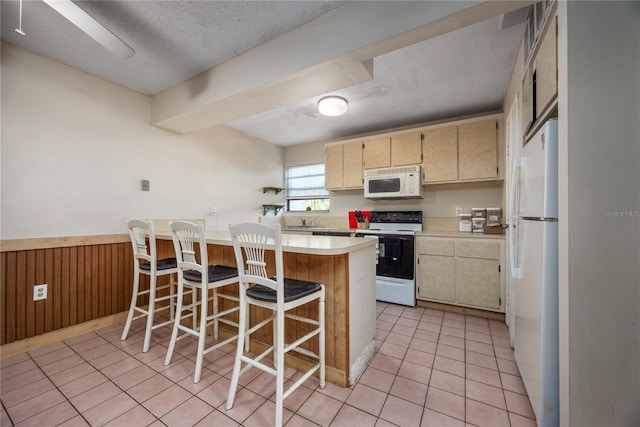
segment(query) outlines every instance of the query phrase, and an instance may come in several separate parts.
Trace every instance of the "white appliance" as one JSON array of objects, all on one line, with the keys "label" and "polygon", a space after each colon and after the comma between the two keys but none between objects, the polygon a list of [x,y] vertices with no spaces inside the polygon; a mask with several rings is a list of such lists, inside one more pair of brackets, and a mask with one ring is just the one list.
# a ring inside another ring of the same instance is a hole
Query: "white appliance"
[{"label": "white appliance", "polygon": [[516,280],[515,293],[515,358],[537,419],[539,426],[559,426],[559,372],[558,301],[558,160],[557,118],[548,121],[523,148],[514,162],[510,200],[512,216],[509,232],[512,275]]},{"label": "white appliance", "polygon": [[368,199],[400,199],[423,198],[423,192],[421,182],[421,165],[415,165],[409,166],[375,169],[365,170],[364,175],[364,197]]},{"label": "white appliance", "polygon": [[416,264],[415,233],[422,230],[422,211],[372,211],[370,215],[370,229],[360,229],[356,231],[355,237],[376,237],[378,242],[376,250],[376,300],[409,306],[416,306]]}]

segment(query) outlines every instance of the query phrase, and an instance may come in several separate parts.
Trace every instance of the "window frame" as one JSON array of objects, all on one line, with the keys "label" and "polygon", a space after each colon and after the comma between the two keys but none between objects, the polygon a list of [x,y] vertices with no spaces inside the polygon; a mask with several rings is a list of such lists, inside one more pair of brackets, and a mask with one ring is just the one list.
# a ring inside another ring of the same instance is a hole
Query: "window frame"
[{"label": "window frame", "polygon": [[[285,183],[285,203],[287,212],[305,212],[309,211],[318,212],[330,212],[330,194],[325,185],[325,166],[324,162],[313,163],[300,165],[290,165],[284,167]],[[307,187],[291,187],[291,180],[308,178],[312,179],[322,176],[322,186],[308,187],[311,190],[316,190],[316,194],[304,195],[290,195],[293,190],[304,191]],[[315,173],[301,174],[291,177],[291,171],[295,169],[299,169],[322,166],[322,173]],[[301,201],[308,201],[314,204],[315,207],[308,206],[304,209],[292,209],[292,202],[298,202]],[[328,204],[326,209],[316,207],[319,202]]]}]

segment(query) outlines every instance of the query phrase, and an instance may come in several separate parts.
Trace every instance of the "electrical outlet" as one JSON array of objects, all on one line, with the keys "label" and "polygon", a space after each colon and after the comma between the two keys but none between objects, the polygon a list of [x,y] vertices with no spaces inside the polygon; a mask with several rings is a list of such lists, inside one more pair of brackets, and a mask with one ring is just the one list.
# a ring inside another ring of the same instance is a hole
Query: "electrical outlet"
[{"label": "electrical outlet", "polygon": [[215,207],[211,207],[210,210],[210,216],[215,216],[217,212],[216,208]]},{"label": "electrical outlet", "polygon": [[34,286],[34,290],[33,299],[35,301],[41,300],[45,300],[47,297],[47,284],[40,284]]},{"label": "electrical outlet", "polygon": [[457,207],[456,210],[456,216],[463,213],[463,209],[461,207]]}]

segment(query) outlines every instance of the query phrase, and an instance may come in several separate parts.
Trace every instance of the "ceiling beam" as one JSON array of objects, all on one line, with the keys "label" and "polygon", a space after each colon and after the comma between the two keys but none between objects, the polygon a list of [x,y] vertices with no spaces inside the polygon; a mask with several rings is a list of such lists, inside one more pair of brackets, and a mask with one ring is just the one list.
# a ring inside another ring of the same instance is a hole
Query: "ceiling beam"
[{"label": "ceiling beam", "polygon": [[181,133],[196,131],[283,105],[323,95],[373,78],[372,58],[450,31],[500,15],[525,6],[530,2],[514,1],[370,2],[350,2],[312,21],[223,63],[170,89],[152,97],[151,121],[154,125]]}]

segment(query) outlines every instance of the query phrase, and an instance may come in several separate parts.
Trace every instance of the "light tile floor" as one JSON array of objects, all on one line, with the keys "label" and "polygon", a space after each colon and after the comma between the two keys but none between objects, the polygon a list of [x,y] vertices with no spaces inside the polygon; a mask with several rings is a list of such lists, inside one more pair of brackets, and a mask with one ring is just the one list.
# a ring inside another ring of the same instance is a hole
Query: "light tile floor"
[{"label": "light tile floor", "polygon": [[[0,426],[193,426],[268,426],[273,424],[275,387],[272,377],[254,369],[242,377],[234,408],[229,411],[224,410],[235,348],[231,345],[207,355],[201,382],[193,384],[195,341],[181,340],[170,366],[163,365],[170,328],[154,330],[152,349],[142,354],[142,320],[137,320],[126,342],[119,340],[123,325],[116,325],[1,360]],[[285,401],[284,421],[287,426],[531,426],[536,426],[533,413],[509,345],[507,327],[501,322],[419,307],[411,308],[378,302],[377,308],[376,354],[357,383],[352,388],[341,388],[329,383],[323,391],[319,388],[317,379],[311,378]],[[289,382],[299,375],[290,369],[287,374]]]}]

